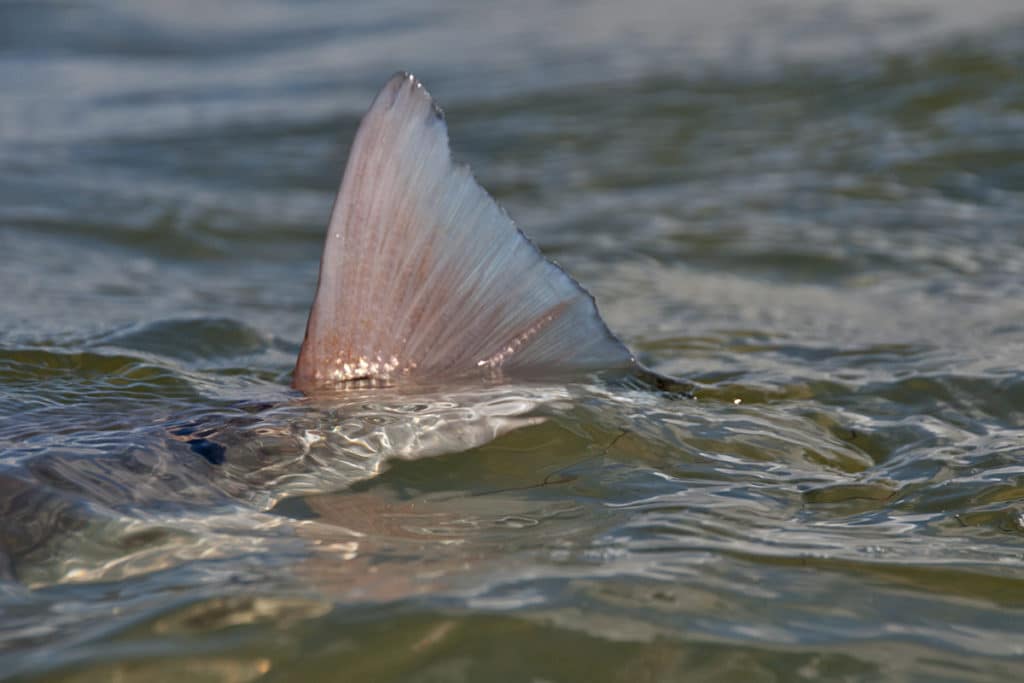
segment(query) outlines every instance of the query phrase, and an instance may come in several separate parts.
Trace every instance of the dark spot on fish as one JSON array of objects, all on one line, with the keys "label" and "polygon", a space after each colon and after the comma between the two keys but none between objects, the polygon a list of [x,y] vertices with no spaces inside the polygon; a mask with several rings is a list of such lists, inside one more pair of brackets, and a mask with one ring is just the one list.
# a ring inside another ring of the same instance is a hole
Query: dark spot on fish
[{"label": "dark spot on fish", "polygon": [[225,461],[226,448],[222,445],[204,438],[199,438],[195,439],[191,439],[187,442],[191,450],[200,455],[210,463],[214,465],[222,465]]}]

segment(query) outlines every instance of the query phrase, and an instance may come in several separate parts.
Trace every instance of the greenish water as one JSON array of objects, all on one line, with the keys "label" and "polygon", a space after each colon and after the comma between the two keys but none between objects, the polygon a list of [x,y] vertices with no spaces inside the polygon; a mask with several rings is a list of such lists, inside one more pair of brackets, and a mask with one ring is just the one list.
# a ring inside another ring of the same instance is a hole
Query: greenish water
[{"label": "greenish water", "polygon": [[[1013,2],[780,3],[530,2],[524,5],[388,2],[371,7],[317,2],[111,2],[5,2],[0,11],[0,679],[63,681],[483,681],[1009,681],[1024,677],[1024,14]],[[497,387],[438,387],[413,396],[384,391],[313,405],[287,390],[315,281],[325,221],[354,128],[377,88],[398,68],[415,71],[446,109],[454,148],[529,235],[593,292],[608,323],[653,369],[695,382],[697,401],[604,382]]]}]

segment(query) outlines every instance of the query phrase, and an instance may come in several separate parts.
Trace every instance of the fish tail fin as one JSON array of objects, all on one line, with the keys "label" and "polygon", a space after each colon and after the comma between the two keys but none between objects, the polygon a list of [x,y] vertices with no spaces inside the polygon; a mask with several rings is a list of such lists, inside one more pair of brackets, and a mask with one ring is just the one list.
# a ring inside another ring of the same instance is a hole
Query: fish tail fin
[{"label": "fish tail fin", "polygon": [[292,385],[306,392],[360,380],[388,383],[405,380],[432,381],[464,376],[542,376],[547,373],[633,367],[633,357],[601,320],[593,298],[561,268],[545,258],[476,181],[467,167],[452,162],[444,116],[422,85],[410,74],[398,73],[385,85],[364,117],[355,138],[329,224],[316,292]]}]

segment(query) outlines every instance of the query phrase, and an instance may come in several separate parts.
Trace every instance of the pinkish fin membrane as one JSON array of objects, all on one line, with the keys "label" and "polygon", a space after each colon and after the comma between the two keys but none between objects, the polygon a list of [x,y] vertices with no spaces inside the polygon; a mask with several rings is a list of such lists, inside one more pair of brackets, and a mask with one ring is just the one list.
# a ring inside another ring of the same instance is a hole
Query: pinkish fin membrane
[{"label": "pinkish fin membrane", "polygon": [[632,355],[602,322],[592,297],[558,266],[545,258],[470,174],[469,168],[452,163],[444,117],[422,85],[409,74],[396,74],[379,93],[358,129],[331,218],[322,259],[318,287],[294,375],[293,386],[306,392],[364,379],[379,382],[434,381],[460,377],[543,376],[550,373],[634,367]]}]

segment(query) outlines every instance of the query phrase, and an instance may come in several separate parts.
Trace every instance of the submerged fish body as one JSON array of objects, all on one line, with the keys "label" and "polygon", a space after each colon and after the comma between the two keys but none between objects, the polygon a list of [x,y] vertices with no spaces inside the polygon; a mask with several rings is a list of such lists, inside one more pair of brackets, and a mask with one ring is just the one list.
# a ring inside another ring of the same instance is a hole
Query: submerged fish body
[{"label": "submerged fish body", "polygon": [[214,443],[225,452],[224,460],[208,470],[218,486],[232,497],[266,510],[285,498],[338,491],[381,473],[389,463],[468,451],[485,445],[514,430],[538,425],[569,413],[575,397],[588,390],[584,385],[518,383],[488,386],[464,384],[441,387],[351,387],[342,394],[280,404],[250,411],[241,408],[226,420],[222,415],[212,421],[182,422],[174,431],[176,441],[185,442],[194,454]]},{"label": "submerged fish body", "polygon": [[628,371],[637,367],[631,353],[609,330],[598,313],[594,299],[560,267],[545,257],[476,181],[467,167],[452,162],[444,116],[420,82],[407,73],[396,74],[380,91],[358,129],[328,227],[316,294],[293,378],[294,387],[311,395],[361,382],[374,384],[445,383],[455,380],[533,379],[600,370]]}]

